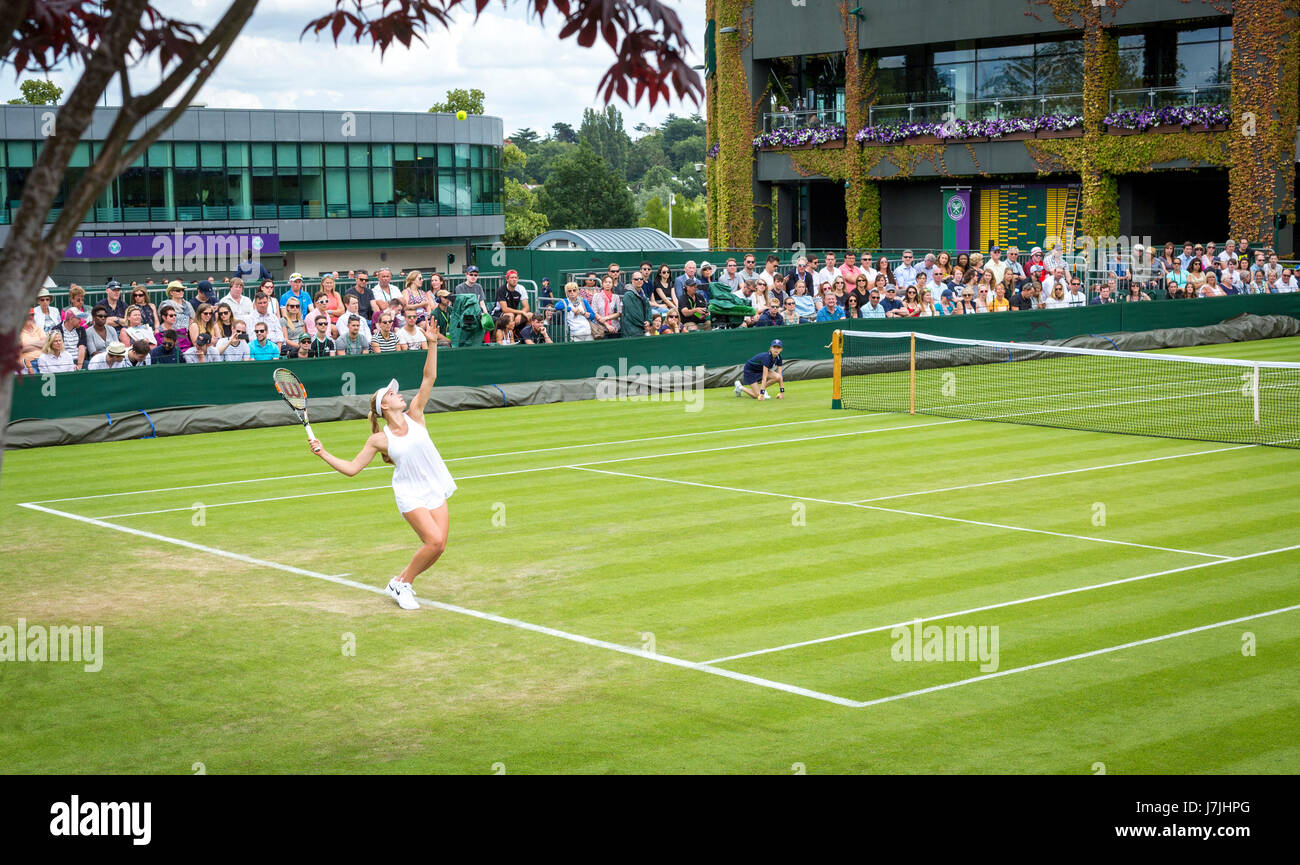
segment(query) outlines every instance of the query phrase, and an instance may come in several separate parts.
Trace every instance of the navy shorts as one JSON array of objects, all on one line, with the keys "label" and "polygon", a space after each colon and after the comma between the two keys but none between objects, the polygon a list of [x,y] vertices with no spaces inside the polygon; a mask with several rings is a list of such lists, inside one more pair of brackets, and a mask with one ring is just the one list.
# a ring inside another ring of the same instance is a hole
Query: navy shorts
[{"label": "navy shorts", "polygon": [[751,384],[760,382],[762,379],[762,370],[756,373],[752,373],[746,369],[742,374],[742,385],[747,386]]}]

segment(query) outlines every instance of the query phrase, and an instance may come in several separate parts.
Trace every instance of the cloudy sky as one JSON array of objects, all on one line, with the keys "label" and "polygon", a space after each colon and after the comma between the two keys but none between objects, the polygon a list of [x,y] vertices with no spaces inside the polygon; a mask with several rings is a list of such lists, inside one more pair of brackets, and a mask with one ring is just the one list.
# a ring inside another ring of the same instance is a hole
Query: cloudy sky
[{"label": "cloudy sky", "polygon": [[[333,0],[264,0],[220,67],[196,100],[210,107],[235,108],[424,111],[452,88],[480,88],[486,93],[486,113],[503,117],[506,133],[528,126],[544,134],[558,121],[579,125],[584,107],[600,107],[595,87],[614,56],[602,40],[588,50],[578,46],[573,38],[558,41],[559,18],[552,12],[543,26],[525,13],[523,0],[511,0],[507,9],[493,2],[475,24],[472,13],[457,12],[450,30],[435,25],[425,37],[426,44],[391,48],[382,62],[376,50],[341,43],[337,49],[327,37],[299,36],[305,23],[333,8]],[[693,52],[687,59],[693,65],[703,64],[704,0],[664,0],[680,14]],[[158,0],[156,5],[177,19],[212,23],[228,5],[218,0]],[[659,105],[651,113],[643,102],[635,109],[615,100],[629,132],[640,122],[658,123],[670,114],[704,113],[691,102]],[[158,78],[156,66],[141,66],[132,76],[136,93]],[[0,102],[18,96],[17,82],[7,74],[0,76]],[[65,68],[50,77],[66,91],[75,83],[76,72]],[[116,84],[110,90],[108,104],[115,104]]]}]

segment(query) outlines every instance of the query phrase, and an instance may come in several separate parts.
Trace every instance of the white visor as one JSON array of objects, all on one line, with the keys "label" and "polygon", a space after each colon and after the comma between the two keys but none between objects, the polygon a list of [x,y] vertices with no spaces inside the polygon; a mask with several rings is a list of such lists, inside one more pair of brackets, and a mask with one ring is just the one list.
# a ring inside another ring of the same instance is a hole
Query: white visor
[{"label": "white visor", "polygon": [[391,391],[395,393],[400,391],[398,383],[396,379],[392,379],[386,386],[376,391],[373,397],[374,405],[382,415],[382,402],[384,395]]}]

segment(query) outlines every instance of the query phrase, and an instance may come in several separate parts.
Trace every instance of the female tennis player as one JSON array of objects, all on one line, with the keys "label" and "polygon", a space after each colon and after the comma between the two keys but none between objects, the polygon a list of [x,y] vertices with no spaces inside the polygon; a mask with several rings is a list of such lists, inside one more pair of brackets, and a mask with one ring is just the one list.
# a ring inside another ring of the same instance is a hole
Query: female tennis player
[{"label": "female tennis player", "polygon": [[[446,547],[449,525],[448,498],[458,489],[425,426],[424,411],[436,378],[438,333],[436,322],[430,320],[426,327],[428,350],[420,389],[409,405],[401,395],[395,379],[372,395],[369,406],[369,417],[372,433],[357,456],[349,462],[329,454],[314,438],[308,445],[331,467],[349,477],[357,475],[378,453],[395,468],[392,482],[398,509],[423,543],[403,572],[388,583],[385,591],[405,611],[419,608],[412,586],[413,580],[436,562]],[[379,427],[379,418],[385,421],[385,429]]]}]

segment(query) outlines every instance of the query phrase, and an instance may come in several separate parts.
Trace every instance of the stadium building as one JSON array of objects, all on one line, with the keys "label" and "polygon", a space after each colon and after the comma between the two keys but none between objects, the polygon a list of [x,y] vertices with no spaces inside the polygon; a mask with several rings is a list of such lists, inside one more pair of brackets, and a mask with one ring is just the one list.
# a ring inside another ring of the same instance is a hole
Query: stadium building
[{"label": "stadium building", "polygon": [[[194,278],[231,272],[243,256],[255,254],[276,278],[296,270],[310,275],[362,267],[461,269],[471,245],[496,242],[504,232],[502,151],[503,120],[476,115],[459,122],[452,114],[327,111],[238,110],[191,108],[133,166],[116,179],[88,214],[53,279],[99,285],[111,276],[124,280],[192,273]],[[27,176],[42,145],[41,130],[53,122],[54,107],[0,105],[0,244],[5,240]],[[86,169],[117,116],[116,108],[97,109],[87,139],[79,144],[65,180],[64,196]],[[49,219],[59,216],[57,201]]]},{"label": "stadium building", "polygon": [[1151,236],[1156,242],[1244,237],[1290,254],[1294,247],[1300,22],[1275,0],[876,0],[708,0],[706,40],[711,246],[910,247],[986,250],[994,242],[1024,246],[1053,237]]}]

